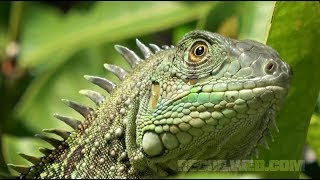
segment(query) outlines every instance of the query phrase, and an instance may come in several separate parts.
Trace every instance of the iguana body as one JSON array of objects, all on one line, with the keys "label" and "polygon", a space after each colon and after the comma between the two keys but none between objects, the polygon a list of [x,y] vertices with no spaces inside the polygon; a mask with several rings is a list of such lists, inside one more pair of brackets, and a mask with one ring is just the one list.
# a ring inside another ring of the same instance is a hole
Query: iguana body
[{"label": "iguana body", "polygon": [[265,137],[270,135],[270,127],[275,126],[274,121],[275,113],[286,96],[291,74],[290,66],[282,61],[276,51],[265,45],[250,40],[240,41],[230,39],[217,34],[204,31],[193,31],[184,36],[176,47],[165,46],[163,50],[154,45],[150,45],[156,52],[154,53],[147,47],[137,40],[137,44],[145,56],[145,60],[141,60],[135,53],[122,46],[116,46],[117,50],[125,57],[133,68],[132,72],[128,73],[119,67],[108,65],[104,66],[115,74],[123,81],[116,86],[108,80],[92,76],[86,76],[87,79],[109,91],[112,95],[106,101],[101,94],[91,91],[80,91],[96,102],[98,106],[94,110],[70,101],[64,102],[82,114],[86,120],[80,123],[59,115],[55,116],[77,129],[70,134],[65,132],[48,130],[64,137],[65,141],[61,142],[43,137],[57,148],[51,152],[43,149],[46,156],[38,159],[23,155],[36,165],[26,169],[16,165],[11,167],[22,172],[21,177],[34,178],[139,178],[165,176],[174,174],[178,172],[177,161],[187,159],[246,159],[254,154],[259,143],[265,143]]}]

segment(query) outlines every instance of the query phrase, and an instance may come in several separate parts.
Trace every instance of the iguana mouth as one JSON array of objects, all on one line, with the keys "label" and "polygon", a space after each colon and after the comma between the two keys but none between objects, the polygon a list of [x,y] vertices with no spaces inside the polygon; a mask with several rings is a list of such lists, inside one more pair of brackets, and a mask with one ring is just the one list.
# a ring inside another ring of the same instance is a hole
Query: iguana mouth
[{"label": "iguana mouth", "polygon": [[[173,103],[181,102],[185,102],[185,103],[189,101],[192,103],[193,102],[206,102],[219,103],[219,100],[216,101],[212,100],[220,97],[222,101],[223,93],[225,97],[230,100],[235,100],[240,97],[244,97],[245,100],[253,98],[260,95],[264,93],[269,93],[280,94],[276,96],[280,98],[280,97],[286,94],[287,92],[285,88],[281,86],[273,86],[253,87],[249,87],[240,89],[228,90],[222,90],[222,88],[226,88],[219,85],[214,87],[215,89],[211,89],[214,85],[210,87],[202,86],[197,86],[192,88],[191,91],[186,91],[181,93],[176,96],[171,100],[170,100],[165,104],[168,106],[175,104]],[[201,96],[199,97],[194,97],[196,96]]]}]

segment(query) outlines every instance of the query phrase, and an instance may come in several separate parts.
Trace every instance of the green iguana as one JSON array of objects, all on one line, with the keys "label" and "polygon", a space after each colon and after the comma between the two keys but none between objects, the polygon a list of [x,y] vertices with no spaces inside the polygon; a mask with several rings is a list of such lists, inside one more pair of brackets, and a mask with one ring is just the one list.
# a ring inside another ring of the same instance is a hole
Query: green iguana
[{"label": "green iguana", "polygon": [[85,95],[94,101],[97,105],[95,110],[73,101],[63,100],[63,102],[78,112],[85,118],[84,122],[56,114],[56,118],[61,120],[72,127],[75,131],[69,132],[53,129],[43,131],[60,135],[65,140],[61,141],[42,135],[37,135],[54,146],[53,150],[43,148],[39,150],[46,156],[38,158],[23,154],[20,154],[35,165],[29,167],[9,165],[14,169],[21,173],[20,178],[134,178],[157,177],[171,175],[178,173],[178,160],[199,159],[204,160],[229,159],[248,159],[257,154],[258,143],[267,146],[266,137],[271,137],[270,128],[275,127],[275,115],[285,98],[290,84],[291,70],[289,65],[282,61],[278,53],[270,47],[252,40],[246,40],[240,41],[231,39],[218,34],[205,31],[197,30],[187,33],[176,46],[165,46],[161,48],[154,44],[150,44],[151,49],[137,39],[136,43],[146,58],[142,59],[132,51],[125,47],[116,44],[115,49],[126,59],[133,69],[129,72],[115,65],[105,64],[105,68],[113,73],[122,81],[117,85],[106,79],[94,76],[84,76],[91,82],[106,90],[111,96],[107,99],[100,93],[89,90],[81,90],[80,93]]}]

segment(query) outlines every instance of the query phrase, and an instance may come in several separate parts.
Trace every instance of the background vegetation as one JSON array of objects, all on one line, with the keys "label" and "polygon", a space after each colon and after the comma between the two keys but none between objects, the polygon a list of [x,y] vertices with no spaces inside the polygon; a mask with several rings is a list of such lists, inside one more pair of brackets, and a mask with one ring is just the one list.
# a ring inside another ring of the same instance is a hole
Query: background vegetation
[{"label": "background vegetation", "polygon": [[[111,73],[104,71],[103,63],[117,64],[129,70],[129,66],[113,48],[115,44],[125,45],[139,53],[135,44],[135,38],[139,38],[143,43],[155,43],[159,45],[174,44],[186,33],[195,29],[203,29],[220,33],[233,38],[242,39],[253,39],[269,45],[278,51],[284,60],[292,66],[294,75],[287,100],[277,120],[280,133],[274,135],[274,142],[270,143],[270,150],[260,149],[259,159],[267,160],[276,159],[306,159],[305,167],[303,172],[270,172],[250,173],[255,177],[320,177],[319,170],[320,144],[320,100],[317,100],[320,84],[320,50],[320,9],[319,2],[159,2],[46,2],[0,2],[0,9],[0,147],[0,170],[3,175],[15,172],[7,168],[6,163],[25,164],[29,163],[17,155],[17,151],[39,156],[38,147],[50,147],[49,145],[35,138],[33,134],[40,133],[43,128],[56,128],[69,129],[63,123],[54,119],[52,114],[56,112],[81,119],[79,115],[67,108],[59,99],[66,98],[94,106],[92,102],[77,93],[80,89],[90,89],[105,93],[100,89],[90,84],[83,78],[83,74],[99,75],[115,82],[119,82]],[[221,177],[234,175],[210,172],[181,175],[177,177]]]}]

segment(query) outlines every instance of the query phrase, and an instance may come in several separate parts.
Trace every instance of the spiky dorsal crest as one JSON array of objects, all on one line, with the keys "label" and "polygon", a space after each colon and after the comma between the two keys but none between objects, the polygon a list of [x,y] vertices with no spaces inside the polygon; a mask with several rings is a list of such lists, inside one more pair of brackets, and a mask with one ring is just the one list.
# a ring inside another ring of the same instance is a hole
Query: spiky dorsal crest
[{"label": "spiky dorsal crest", "polygon": [[[43,165],[48,162],[48,159],[53,155],[54,151],[58,151],[64,148],[69,148],[65,141],[69,138],[71,132],[55,129],[44,129],[43,131],[47,133],[52,133],[57,135],[63,138],[62,141],[40,134],[36,134],[36,137],[40,138],[52,145],[56,149],[49,149],[40,147],[39,150],[45,156],[41,157],[36,157],[28,155],[21,153],[18,154],[35,165],[33,166],[27,166],[8,164],[9,167],[18,172],[21,173],[20,177],[25,177],[31,172],[35,171],[35,166],[39,167]],[[150,47],[155,51],[153,53],[150,48],[137,39],[136,38],[136,43],[139,48],[144,56],[144,59],[141,59],[135,52],[131,50],[126,47],[119,45],[115,45],[115,49],[122,55],[132,68],[134,68],[139,64],[153,55],[160,51],[172,48],[175,46],[170,46],[164,45],[162,50],[159,46],[150,43]],[[85,75],[84,77],[89,81],[105,90],[110,94],[112,93],[116,86],[116,84],[109,80],[101,77],[95,76]],[[79,113],[86,119],[89,117],[93,110],[92,108],[83,105],[77,102],[65,99],[61,99],[65,104]],[[105,96],[96,91],[88,90],[80,90],[79,93],[88,97],[98,106],[106,100]],[[74,130],[78,130],[82,128],[82,121],[69,117],[60,115],[55,113],[54,117],[72,127]],[[105,69],[111,72],[116,76],[122,81],[129,73],[121,67],[114,65],[108,64],[104,64]]]}]

